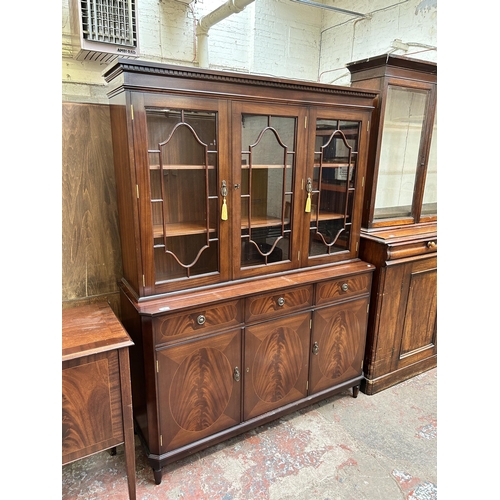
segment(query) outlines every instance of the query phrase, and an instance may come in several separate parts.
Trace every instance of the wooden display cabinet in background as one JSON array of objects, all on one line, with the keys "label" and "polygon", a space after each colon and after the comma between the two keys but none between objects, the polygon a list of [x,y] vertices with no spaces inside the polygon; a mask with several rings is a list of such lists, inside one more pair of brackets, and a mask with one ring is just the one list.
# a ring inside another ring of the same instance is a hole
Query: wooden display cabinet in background
[{"label": "wooden display cabinet in background", "polygon": [[385,54],[381,56],[347,64],[353,86],[380,91],[378,103],[373,115],[360,245],[360,257],[376,266],[373,283],[365,362],[365,379],[361,387],[366,394],[373,394],[436,366],[437,362],[437,157],[436,152],[437,130],[436,100],[437,90],[437,67],[435,63],[404,57]]}]

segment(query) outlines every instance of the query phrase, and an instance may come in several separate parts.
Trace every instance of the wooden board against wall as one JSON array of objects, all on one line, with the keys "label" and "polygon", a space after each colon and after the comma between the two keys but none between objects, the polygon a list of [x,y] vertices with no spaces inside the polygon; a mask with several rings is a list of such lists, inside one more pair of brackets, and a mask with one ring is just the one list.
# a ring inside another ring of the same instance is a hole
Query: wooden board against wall
[{"label": "wooden board against wall", "polygon": [[118,295],[118,283],[122,275],[122,266],[117,208],[109,109],[107,105],[73,103],[65,102],[62,108],[62,293],[63,307],[99,300],[108,300],[117,313]]}]

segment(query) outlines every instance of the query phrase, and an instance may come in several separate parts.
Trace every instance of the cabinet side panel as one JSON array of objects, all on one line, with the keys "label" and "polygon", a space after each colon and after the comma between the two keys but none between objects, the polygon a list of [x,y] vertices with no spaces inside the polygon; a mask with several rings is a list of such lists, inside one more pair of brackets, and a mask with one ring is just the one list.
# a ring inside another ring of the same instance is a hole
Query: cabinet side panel
[{"label": "cabinet side panel", "polygon": [[126,329],[135,344],[129,348],[131,378],[132,398],[134,418],[141,431],[144,436],[148,436],[147,407],[145,384],[144,351],[140,317],[135,309],[123,292],[120,295],[121,318],[122,323]]},{"label": "cabinet side panel", "polygon": [[135,173],[130,162],[133,157],[132,150],[132,140],[127,129],[127,116],[124,96],[113,99],[110,108],[110,112],[113,142],[114,168],[116,183],[117,197],[123,266],[123,274],[128,283],[137,291],[139,287],[138,278],[138,267],[137,263],[140,257],[140,249],[138,243],[138,233],[136,211],[137,200],[132,196],[136,193],[135,180]]},{"label": "cabinet side panel", "polygon": [[370,318],[374,320],[369,326],[369,339],[370,351],[367,350],[365,358],[365,372],[369,378],[375,378],[386,374],[391,371],[393,362],[398,357],[395,353],[399,347],[397,343],[399,339],[397,327],[401,300],[401,289],[405,270],[403,265],[381,267],[377,272],[381,274],[376,281],[379,287],[372,292],[372,307],[376,308],[377,316]]}]

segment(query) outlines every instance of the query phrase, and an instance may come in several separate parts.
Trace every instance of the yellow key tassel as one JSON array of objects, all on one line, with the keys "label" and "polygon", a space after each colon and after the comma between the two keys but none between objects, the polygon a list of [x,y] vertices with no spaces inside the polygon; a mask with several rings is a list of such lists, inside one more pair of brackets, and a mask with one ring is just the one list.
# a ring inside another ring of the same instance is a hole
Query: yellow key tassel
[{"label": "yellow key tassel", "polygon": [[227,220],[228,217],[227,210],[226,198],[224,196],[223,201],[223,202],[221,214],[221,219],[223,220]]},{"label": "yellow key tassel", "polygon": [[307,213],[311,212],[311,193],[308,193],[306,202],[305,211]]}]

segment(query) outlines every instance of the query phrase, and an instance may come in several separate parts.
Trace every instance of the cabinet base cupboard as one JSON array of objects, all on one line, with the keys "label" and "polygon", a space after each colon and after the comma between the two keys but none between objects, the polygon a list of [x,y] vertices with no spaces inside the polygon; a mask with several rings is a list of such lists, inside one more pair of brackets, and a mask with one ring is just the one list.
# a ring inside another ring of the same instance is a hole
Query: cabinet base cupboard
[{"label": "cabinet base cupboard", "polygon": [[373,266],[361,262],[267,278],[255,282],[234,284],[212,291],[195,291],[173,297],[137,303],[123,287],[121,306],[123,321],[135,344],[131,352],[133,400],[136,430],[145,448],[157,484],[161,483],[161,467],[200,450],[352,387],[356,398],[363,378],[363,362]]},{"label": "cabinet base cupboard", "polygon": [[361,385],[362,391],[369,395],[374,394],[437,366],[437,231],[436,224],[418,227],[385,229],[364,234],[361,240],[360,251],[364,258],[376,267],[373,280],[372,301],[368,327],[365,361],[365,378]]},{"label": "cabinet base cupboard", "polygon": [[124,274],[121,285],[121,318],[135,345],[130,350],[135,428],[143,444],[157,484],[161,483],[162,466],[351,387],[356,397],[363,377],[363,362],[374,266],[359,259],[362,200],[365,183],[369,124],[377,93],[365,90],[120,59],[105,70],[104,77],[108,83]]}]

